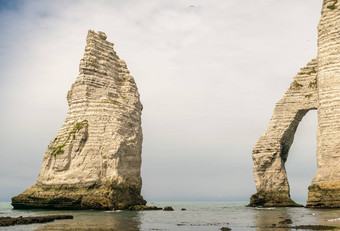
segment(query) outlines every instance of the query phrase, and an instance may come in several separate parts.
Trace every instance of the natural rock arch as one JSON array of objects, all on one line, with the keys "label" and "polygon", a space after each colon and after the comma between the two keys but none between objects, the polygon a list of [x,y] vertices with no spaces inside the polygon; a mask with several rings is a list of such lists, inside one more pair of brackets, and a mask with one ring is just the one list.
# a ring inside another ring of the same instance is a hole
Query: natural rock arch
[{"label": "natural rock arch", "polygon": [[251,201],[251,205],[255,205],[259,204],[267,206],[298,206],[290,199],[289,190],[289,185],[286,172],[285,165],[290,147],[292,145],[297,127],[302,119],[309,110],[316,110],[318,101],[317,98],[317,89],[315,84],[316,80],[316,67],[317,63],[315,59],[306,65],[295,77],[293,82],[281,100],[277,103],[269,125],[266,132],[262,135],[253,149],[254,171],[254,176],[258,193],[252,196]]},{"label": "natural rock arch", "polygon": [[298,125],[304,115],[310,110],[318,109],[317,155],[317,172],[309,188],[307,207],[327,207],[336,208],[340,207],[340,70],[340,5],[337,0],[324,0],[321,19],[318,28],[318,54],[317,58],[308,63],[295,77],[293,82],[283,97],[277,104],[266,132],[259,139],[253,150],[254,174],[257,191],[250,199],[250,206],[300,206],[291,200],[289,192],[289,186],[284,165]]}]

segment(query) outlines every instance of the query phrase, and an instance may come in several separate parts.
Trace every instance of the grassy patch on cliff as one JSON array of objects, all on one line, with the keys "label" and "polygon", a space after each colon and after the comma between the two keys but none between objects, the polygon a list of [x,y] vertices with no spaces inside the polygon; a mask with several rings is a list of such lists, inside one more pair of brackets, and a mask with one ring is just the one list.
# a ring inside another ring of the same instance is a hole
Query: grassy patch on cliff
[{"label": "grassy patch on cliff", "polygon": [[332,5],[328,5],[327,8],[331,10],[332,10],[336,9],[336,5],[338,2],[338,0],[334,0],[334,3]]},{"label": "grassy patch on cliff", "polygon": [[70,139],[72,135],[74,140],[75,138],[75,134],[80,131],[80,130],[88,125],[88,121],[86,120],[84,120],[80,122],[77,122],[73,128],[69,133],[67,138],[64,142],[64,143],[54,148],[52,148],[52,155],[56,156],[56,155],[60,153],[64,153],[64,152],[63,148],[65,147],[67,142],[70,140]]},{"label": "grassy patch on cliff", "polygon": [[302,88],[303,86],[303,85],[299,83],[295,80],[294,80],[291,85],[290,88],[294,90],[298,90]]}]

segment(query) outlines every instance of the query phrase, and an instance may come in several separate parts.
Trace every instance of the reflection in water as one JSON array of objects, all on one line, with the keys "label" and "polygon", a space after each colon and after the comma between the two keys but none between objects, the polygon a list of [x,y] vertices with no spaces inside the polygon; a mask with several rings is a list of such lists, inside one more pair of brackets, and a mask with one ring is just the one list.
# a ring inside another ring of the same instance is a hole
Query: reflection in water
[{"label": "reflection in water", "polygon": [[[340,209],[324,209],[320,210],[316,209],[296,208],[254,208],[246,207],[247,202],[155,202],[151,204],[160,207],[171,205],[176,211],[142,211],[138,212],[126,211],[109,212],[89,210],[83,211],[21,210],[13,210],[9,203],[0,203],[0,216],[10,216],[14,217],[23,216],[41,216],[48,215],[69,214],[74,216],[74,220],[57,220],[51,223],[40,224],[20,225],[8,227],[1,227],[0,230],[14,231],[53,230],[112,230],[139,231],[162,230],[203,231],[215,231],[219,230],[223,227],[228,227],[235,231],[290,231],[295,229],[287,228],[278,228],[279,222],[287,219],[291,219],[293,223],[291,226],[304,225],[319,225],[336,226],[340,227]],[[180,208],[187,208],[183,212]],[[276,224],[276,228],[272,227],[272,224]]]},{"label": "reflection in water", "polygon": [[61,220],[41,226],[37,230],[100,230],[118,230],[135,231],[139,231],[140,223],[140,216],[138,212],[134,212],[118,211],[114,212],[94,211],[83,211],[74,213],[72,212],[63,211],[62,213],[70,214],[74,216],[74,220]]},{"label": "reflection in water", "polygon": [[[336,226],[340,227],[340,210],[336,209],[317,209],[295,208],[254,208],[255,212],[253,214],[254,219],[257,227],[257,231],[267,230],[266,231],[272,230],[279,231],[287,231],[292,230],[289,228],[277,228],[280,226],[285,226],[308,225],[315,225]],[[279,224],[279,222],[286,219],[291,219],[294,224],[288,225]],[[276,226],[276,228],[273,227]]]},{"label": "reflection in water", "polygon": [[311,210],[312,214],[315,218],[316,221],[321,225],[327,225],[340,227],[340,209],[320,209],[318,210]]},{"label": "reflection in water", "polygon": [[255,208],[256,212],[255,213],[255,217],[254,217],[256,221],[257,231],[266,230],[271,230],[270,227],[272,227],[277,231],[284,231],[289,230],[291,229],[283,228],[276,228],[274,227],[282,225],[279,225],[279,222],[287,219],[291,219],[292,220],[291,214],[287,211],[289,209],[285,208]]}]

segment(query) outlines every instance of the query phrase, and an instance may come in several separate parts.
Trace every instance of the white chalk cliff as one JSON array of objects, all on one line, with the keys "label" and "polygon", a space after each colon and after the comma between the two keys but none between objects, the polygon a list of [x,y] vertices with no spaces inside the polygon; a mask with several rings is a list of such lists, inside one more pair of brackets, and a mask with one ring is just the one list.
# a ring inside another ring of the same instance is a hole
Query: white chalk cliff
[{"label": "white chalk cliff", "polygon": [[36,184],[17,196],[12,198],[12,205],[16,208],[91,209],[124,209],[134,205],[143,205],[147,202],[140,195],[142,183],[140,170],[141,166],[142,135],[141,120],[142,105],[134,78],[130,75],[125,62],[119,58],[113,48],[113,43],[107,41],[105,33],[89,30],[84,55],[80,62],[79,75],[67,95],[69,109],[65,120],[58,134],[49,145],[45,153],[40,173]]},{"label": "white chalk cliff", "polygon": [[340,2],[336,0],[324,0],[321,19],[318,28],[318,53],[317,58],[313,60],[296,75],[293,82],[281,100],[277,103],[268,128],[258,141],[253,150],[254,169],[254,175],[257,191],[250,199],[250,206],[300,206],[291,200],[285,166],[289,150],[294,138],[295,132],[300,121],[309,110],[318,110],[317,155],[317,171],[309,190],[307,207],[340,208],[340,202]]}]

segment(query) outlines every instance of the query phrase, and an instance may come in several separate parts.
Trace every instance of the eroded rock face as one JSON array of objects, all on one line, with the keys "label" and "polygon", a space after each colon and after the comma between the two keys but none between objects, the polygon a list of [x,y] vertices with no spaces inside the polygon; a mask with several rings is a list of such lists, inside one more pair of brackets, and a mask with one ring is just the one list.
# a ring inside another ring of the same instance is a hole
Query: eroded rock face
[{"label": "eroded rock face", "polygon": [[318,116],[317,151],[317,160],[318,168],[315,176],[309,189],[307,207],[340,207],[340,2],[337,0],[325,0],[323,4],[322,15],[318,28],[318,95],[319,99]]},{"label": "eroded rock face", "polygon": [[340,28],[340,2],[332,0],[324,0],[321,19],[319,24],[318,57],[310,62],[298,74],[284,96],[277,104],[266,132],[259,139],[253,150],[254,174],[257,191],[250,199],[250,206],[300,206],[291,200],[285,166],[289,150],[294,138],[297,127],[304,115],[310,110],[318,109],[317,159],[318,169],[309,189],[307,207],[340,207],[340,108]]},{"label": "eroded rock face", "polygon": [[68,114],[57,136],[49,145],[45,153],[40,173],[36,184],[17,196],[12,198],[12,205],[16,208],[42,208],[65,209],[124,209],[134,205],[145,205],[146,201],[140,195],[142,183],[140,171],[141,163],[142,138],[141,117],[142,106],[137,87],[133,78],[130,74],[124,61],[119,58],[113,48],[113,43],[106,41],[106,35],[102,32],[95,33],[91,29],[88,33],[84,56],[80,62],[79,75],[67,95],[67,99],[69,106]]}]

